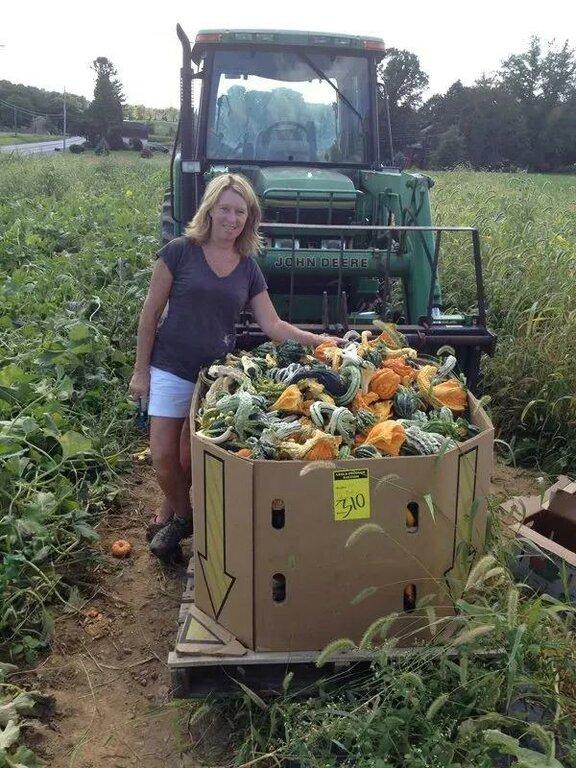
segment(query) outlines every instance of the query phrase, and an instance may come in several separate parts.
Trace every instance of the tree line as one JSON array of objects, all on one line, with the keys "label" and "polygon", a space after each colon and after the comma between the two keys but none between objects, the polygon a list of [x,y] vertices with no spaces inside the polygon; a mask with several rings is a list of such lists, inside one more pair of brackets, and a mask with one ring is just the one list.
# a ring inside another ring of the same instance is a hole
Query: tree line
[{"label": "tree line", "polygon": [[417,55],[405,50],[390,49],[379,68],[380,124],[386,129],[390,119],[392,138],[391,147],[387,129],[382,131],[382,156],[397,164],[436,168],[449,168],[463,163],[477,169],[499,170],[524,168],[535,171],[573,171],[576,160],[576,56],[566,41],[563,45],[544,44],[535,36],[525,51],[512,55],[503,61],[498,71],[490,76],[483,76],[470,86],[465,86],[457,79],[444,94],[436,94],[425,100],[423,94],[428,84],[428,75],[422,71]]},{"label": "tree line", "polygon": [[[573,171],[576,160],[576,55],[569,45],[544,44],[535,36],[525,51],[514,54],[503,61],[498,71],[467,86],[457,79],[445,93],[423,98],[430,78],[422,69],[417,55],[407,50],[389,49],[379,68],[379,111],[383,160],[396,165],[429,168],[448,168],[463,164],[478,169],[502,170],[520,168],[536,171]],[[84,135],[93,143],[104,137],[112,148],[122,147],[122,120],[138,120],[151,123],[155,120],[176,121],[179,113],[175,108],[158,109],[126,104],[117,71],[107,57],[99,57],[91,63],[95,76],[94,98],[90,103],[83,97],[72,94],[66,95],[69,132]],[[38,118],[44,116],[47,129],[61,131],[62,94],[0,80],[0,130],[11,130],[16,126],[30,129]]]},{"label": "tree line", "polygon": [[122,147],[122,135],[125,131],[124,121],[137,121],[148,124],[152,133],[155,121],[177,122],[179,111],[173,107],[157,108],[127,104],[117,72],[112,62],[105,57],[99,57],[92,62],[91,67],[95,75],[94,95],[91,102],[82,96],[70,93],[64,94],[0,80],[0,131],[29,131],[58,134],[63,130],[64,97],[66,99],[67,133],[85,136],[90,141],[96,142],[103,136],[111,147]]}]

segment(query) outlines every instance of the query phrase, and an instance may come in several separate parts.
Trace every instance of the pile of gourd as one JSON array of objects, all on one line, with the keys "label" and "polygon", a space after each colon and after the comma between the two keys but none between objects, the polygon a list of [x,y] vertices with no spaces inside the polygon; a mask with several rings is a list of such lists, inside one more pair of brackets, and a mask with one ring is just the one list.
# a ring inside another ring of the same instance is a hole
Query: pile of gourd
[{"label": "pile of gourd", "polygon": [[421,359],[392,325],[378,323],[380,334],[348,332],[341,347],[331,340],[323,341],[316,349],[306,348],[295,342],[265,343],[248,353],[229,354],[200,375],[207,389],[197,416],[197,435],[247,459],[263,460],[324,460],[358,458],[363,459],[403,455],[427,455],[443,453],[480,431],[465,418],[468,411],[468,395],[465,383],[454,374],[456,359],[451,353],[440,359]]}]

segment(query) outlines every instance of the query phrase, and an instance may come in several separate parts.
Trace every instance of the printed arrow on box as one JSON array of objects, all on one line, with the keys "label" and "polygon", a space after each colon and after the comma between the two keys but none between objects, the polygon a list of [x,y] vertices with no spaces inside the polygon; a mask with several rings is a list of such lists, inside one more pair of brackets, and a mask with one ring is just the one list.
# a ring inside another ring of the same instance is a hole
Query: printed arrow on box
[{"label": "printed arrow on box", "polygon": [[222,460],[204,452],[204,512],[205,552],[198,554],[208,593],[215,618],[218,619],[236,579],[226,571],[226,546],[225,505],[224,464]]}]

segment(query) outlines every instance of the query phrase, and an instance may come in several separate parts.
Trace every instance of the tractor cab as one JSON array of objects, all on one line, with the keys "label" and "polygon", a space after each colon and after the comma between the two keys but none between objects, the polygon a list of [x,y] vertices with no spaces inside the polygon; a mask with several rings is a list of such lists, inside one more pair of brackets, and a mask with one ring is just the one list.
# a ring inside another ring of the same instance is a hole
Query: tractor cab
[{"label": "tractor cab", "polygon": [[[445,344],[453,346],[472,387],[477,377],[481,351],[492,351],[495,339],[486,327],[478,232],[469,228],[433,227],[428,194],[433,182],[426,175],[405,172],[383,163],[379,132],[377,66],[384,54],[384,43],[377,38],[303,32],[252,30],[206,30],[198,32],[193,45],[179,25],[177,30],[182,46],[180,127],[172,155],[171,184],[164,201],[162,231],[164,242],[181,234],[198,207],[206,184],[216,175],[227,172],[241,173],[250,180],[262,204],[265,250],[255,255],[266,277],[272,300],[282,318],[311,330],[337,332],[370,329],[375,319],[398,323],[414,347],[432,353]],[[445,312],[438,277],[442,237],[447,230],[468,236],[477,294],[465,313]],[[239,331],[238,345],[250,348],[263,338],[247,312]]]}]

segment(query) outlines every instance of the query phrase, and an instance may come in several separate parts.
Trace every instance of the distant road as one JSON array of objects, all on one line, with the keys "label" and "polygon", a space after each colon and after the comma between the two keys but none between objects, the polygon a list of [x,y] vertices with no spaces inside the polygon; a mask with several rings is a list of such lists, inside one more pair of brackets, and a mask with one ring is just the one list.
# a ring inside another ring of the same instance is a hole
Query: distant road
[{"label": "distant road", "polygon": [[[52,141],[46,141],[35,143],[26,143],[0,146],[0,151],[7,152],[15,152],[19,154],[31,154],[38,153],[53,152],[57,149],[62,150],[63,144],[62,139]],[[67,149],[73,144],[80,144],[85,141],[84,137],[79,136],[67,137],[66,144]]]}]

